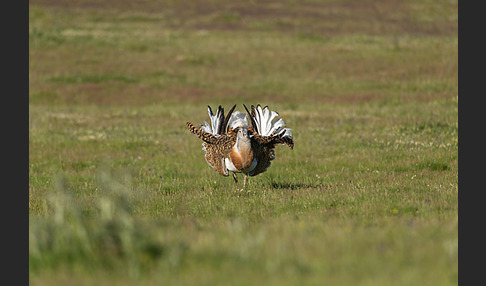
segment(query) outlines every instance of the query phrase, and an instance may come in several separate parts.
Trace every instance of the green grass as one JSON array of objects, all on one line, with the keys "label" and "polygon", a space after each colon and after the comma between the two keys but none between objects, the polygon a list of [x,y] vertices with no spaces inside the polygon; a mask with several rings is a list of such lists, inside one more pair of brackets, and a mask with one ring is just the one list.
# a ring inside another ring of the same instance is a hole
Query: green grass
[{"label": "green grass", "polygon": [[[29,279],[31,285],[161,285],[392,285],[458,285],[458,156],[457,1],[424,2],[420,1],[290,1],[249,4],[218,1],[151,1],[135,4],[131,1],[75,1],[69,4],[56,1],[29,1]],[[231,177],[220,176],[205,163],[200,140],[185,128],[186,120],[198,125],[207,119],[207,105],[230,107],[261,103],[277,111],[294,133],[295,149],[277,145],[276,159],[266,173],[250,178],[246,190],[238,190]]]}]

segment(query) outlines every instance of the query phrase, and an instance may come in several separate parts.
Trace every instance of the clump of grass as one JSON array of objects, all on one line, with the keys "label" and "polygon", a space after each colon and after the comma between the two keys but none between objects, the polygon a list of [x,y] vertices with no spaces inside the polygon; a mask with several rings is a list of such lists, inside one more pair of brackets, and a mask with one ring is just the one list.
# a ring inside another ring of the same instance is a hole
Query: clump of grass
[{"label": "clump of grass", "polygon": [[33,274],[48,269],[54,270],[62,267],[70,269],[78,266],[110,269],[117,265],[121,264],[127,268],[130,277],[135,277],[166,252],[166,247],[160,237],[152,234],[146,222],[133,215],[134,206],[138,200],[132,191],[131,184],[118,179],[106,169],[99,173],[99,186],[100,193],[95,203],[90,204],[75,196],[70,192],[65,179],[59,176],[55,178],[54,187],[47,197],[48,215],[30,218],[29,231],[29,264],[30,270]]}]

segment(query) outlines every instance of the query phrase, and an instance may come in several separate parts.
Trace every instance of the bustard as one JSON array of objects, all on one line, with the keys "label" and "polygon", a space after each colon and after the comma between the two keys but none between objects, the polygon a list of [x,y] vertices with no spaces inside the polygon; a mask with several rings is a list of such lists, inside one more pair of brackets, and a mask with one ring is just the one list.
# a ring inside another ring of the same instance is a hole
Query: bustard
[{"label": "bustard", "polygon": [[254,176],[266,171],[271,164],[271,161],[275,159],[275,151],[274,149],[276,144],[287,144],[292,150],[294,145],[291,129],[287,128],[283,119],[276,119],[279,114],[274,111],[270,111],[266,105],[263,109],[259,104],[256,107],[252,105],[250,110],[244,105],[246,111],[251,122],[250,126],[245,114],[234,110],[236,106],[235,104],[225,117],[224,110],[220,105],[215,115],[209,105],[208,112],[211,123],[206,122],[198,128],[188,121],[186,124],[190,131],[204,141],[201,149],[205,151],[205,158],[207,162],[215,171],[224,176],[229,176],[230,171],[236,183],[238,182],[237,173],[244,173],[243,189],[245,188],[248,176]]}]

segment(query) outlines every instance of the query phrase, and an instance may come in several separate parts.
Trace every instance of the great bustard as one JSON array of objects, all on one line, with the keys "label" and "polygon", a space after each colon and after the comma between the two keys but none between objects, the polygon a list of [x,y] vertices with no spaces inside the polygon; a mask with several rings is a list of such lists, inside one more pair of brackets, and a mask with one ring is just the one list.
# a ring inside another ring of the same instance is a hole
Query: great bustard
[{"label": "great bustard", "polygon": [[230,170],[236,183],[239,182],[236,173],[243,173],[244,177],[243,188],[245,188],[247,180],[247,176],[254,176],[266,171],[271,164],[271,161],[275,159],[275,153],[274,149],[276,144],[287,144],[292,150],[294,145],[292,130],[286,127],[285,122],[281,119],[276,119],[278,113],[274,111],[270,111],[266,105],[263,109],[259,104],[257,107],[251,106],[251,112],[244,106],[247,113],[250,119],[251,127],[246,117],[246,114],[234,110],[237,105],[234,105],[225,117],[224,110],[220,105],[215,115],[209,105],[208,112],[212,124],[206,123],[198,128],[188,121],[186,124],[189,130],[203,140],[202,148],[205,152],[205,158],[208,164],[216,171],[224,176],[229,176]]}]

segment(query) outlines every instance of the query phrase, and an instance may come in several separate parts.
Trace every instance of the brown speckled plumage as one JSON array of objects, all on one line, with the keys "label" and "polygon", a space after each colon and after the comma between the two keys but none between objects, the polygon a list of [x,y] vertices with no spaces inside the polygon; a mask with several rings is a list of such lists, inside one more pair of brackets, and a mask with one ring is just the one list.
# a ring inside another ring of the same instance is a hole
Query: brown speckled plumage
[{"label": "brown speckled plumage", "polygon": [[276,144],[287,144],[292,150],[294,145],[292,138],[282,137],[283,134],[277,135],[273,134],[270,136],[263,136],[256,133],[250,126],[250,132],[252,132],[252,148],[257,159],[257,164],[254,170],[249,173],[249,176],[254,176],[266,171],[271,164],[271,161],[275,159],[275,151],[274,149]]}]

